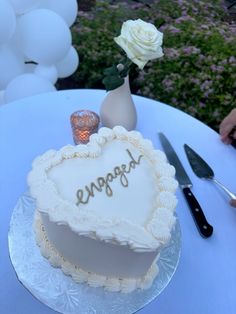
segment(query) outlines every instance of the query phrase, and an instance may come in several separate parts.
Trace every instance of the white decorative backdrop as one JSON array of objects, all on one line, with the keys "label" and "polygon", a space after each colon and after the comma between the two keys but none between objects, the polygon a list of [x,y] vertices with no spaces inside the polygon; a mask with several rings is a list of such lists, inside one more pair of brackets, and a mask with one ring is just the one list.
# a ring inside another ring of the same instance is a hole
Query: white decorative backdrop
[{"label": "white decorative backdrop", "polygon": [[72,38],[70,29],[71,25],[75,22],[78,8],[76,0],[0,0],[0,105],[6,103],[25,97],[45,92],[56,90],[55,84],[59,78],[64,78],[69,76],[75,72],[79,64],[79,57],[77,51],[72,45]]}]

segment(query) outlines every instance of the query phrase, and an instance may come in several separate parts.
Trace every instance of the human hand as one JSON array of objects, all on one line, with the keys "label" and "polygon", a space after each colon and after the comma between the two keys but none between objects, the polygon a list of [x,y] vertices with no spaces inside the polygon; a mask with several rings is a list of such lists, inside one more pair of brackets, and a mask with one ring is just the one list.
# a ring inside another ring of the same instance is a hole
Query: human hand
[{"label": "human hand", "polygon": [[[219,131],[221,136],[221,140],[226,144],[231,144],[233,139],[236,139],[236,128],[234,131],[233,130],[235,126],[236,126],[236,108],[235,108],[224,118],[220,125]],[[232,131],[234,132],[232,133],[231,133]]]}]

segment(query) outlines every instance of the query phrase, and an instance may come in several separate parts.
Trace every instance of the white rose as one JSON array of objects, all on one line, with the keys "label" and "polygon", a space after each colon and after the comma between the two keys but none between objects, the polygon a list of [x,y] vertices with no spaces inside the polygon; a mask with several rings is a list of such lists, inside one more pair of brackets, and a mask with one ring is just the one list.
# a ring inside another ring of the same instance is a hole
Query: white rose
[{"label": "white rose", "polygon": [[162,47],[161,47],[163,40],[163,33],[157,30],[153,24],[145,22],[140,19],[135,20],[129,20],[123,23],[120,36],[114,38],[115,42],[126,52],[128,58],[133,62],[138,65],[139,69],[143,69],[146,63],[150,60],[162,57],[163,55]]}]

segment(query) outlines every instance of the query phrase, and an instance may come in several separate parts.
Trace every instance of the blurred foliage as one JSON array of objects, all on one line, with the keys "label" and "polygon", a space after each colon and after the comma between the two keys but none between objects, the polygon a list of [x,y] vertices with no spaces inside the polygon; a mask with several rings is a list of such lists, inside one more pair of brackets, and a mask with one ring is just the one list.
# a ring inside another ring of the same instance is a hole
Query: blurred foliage
[{"label": "blurred foliage", "polygon": [[124,1],[113,4],[108,1],[97,1],[96,5],[91,12],[85,12],[79,11],[77,23],[75,23],[72,30],[73,36],[73,42],[78,51],[80,58],[80,64],[76,73],[68,79],[59,83],[59,88],[95,88],[104,89],[102,82],[104,69],[119,62],[122,56],[122,51],[113,40],[115,36],[119,35],[122,23],[128,19],[135,19],[140,18],[155,25],[164,35],[163,49],[165,54],[163,58],[148,62],[143,71],[139,71],[135,66],[130,74],[130,80],[132,93],[142,95],[168,104],[178,108],[195,117],[217,130],[220,122],[229,111],[236,106],[236,60],[234,56],[236,49],[236,24],[226,18],[228,13],[224,5],[224,1],[216,0],[191,0],[175,0],[169,1],[163,0],[155,1],[151,4]]}]

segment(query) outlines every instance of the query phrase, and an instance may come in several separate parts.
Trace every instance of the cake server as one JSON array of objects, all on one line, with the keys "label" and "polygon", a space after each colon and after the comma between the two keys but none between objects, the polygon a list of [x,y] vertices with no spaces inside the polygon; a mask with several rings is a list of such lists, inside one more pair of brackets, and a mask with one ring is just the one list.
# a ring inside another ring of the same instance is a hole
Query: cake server
[{"label": "cake server", "polygon": [[211,236],[213,232],[213,228],[208,222],[201,207],[198,202],[191,190],[192,183],[187,174],[176,153],[170,143],[166,137],[163,133],[159,133],[159,138],[161,142],[163,148],[167,156],[169,163],[175,167],[176,171],[176,178],[182,190],[188,204],[189,208],[199,232],[202,236],[207,238]]},{"label": "cake server", "polygon": [[233,193],[221,183],[214,177],[214,173],[210,166],[206,163],[207,162],[201,158],[193,149],[186,144],[185,143],[184,147],[186,154],[193,171],[199,178],[203,178],[211,180],[219,186],[229,197],[229,198],[234,200],[236,199],[236,195]]}]

